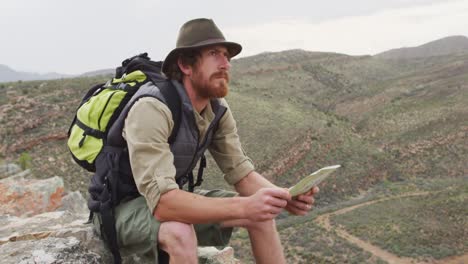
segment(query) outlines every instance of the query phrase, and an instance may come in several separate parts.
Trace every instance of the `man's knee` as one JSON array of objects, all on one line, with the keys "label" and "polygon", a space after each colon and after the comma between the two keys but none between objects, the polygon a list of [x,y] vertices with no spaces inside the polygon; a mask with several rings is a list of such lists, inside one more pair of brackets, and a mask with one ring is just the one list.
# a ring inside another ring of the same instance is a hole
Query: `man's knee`
[{"label": "man's knee", "polygon": [[159,247],[163,250],[167,252],[171,255],[175,254],[178,255],[191,255],[196,254],[197,240],[193,225],[188,224],[179,222],[162,222],[159,230],[158,239]]}]

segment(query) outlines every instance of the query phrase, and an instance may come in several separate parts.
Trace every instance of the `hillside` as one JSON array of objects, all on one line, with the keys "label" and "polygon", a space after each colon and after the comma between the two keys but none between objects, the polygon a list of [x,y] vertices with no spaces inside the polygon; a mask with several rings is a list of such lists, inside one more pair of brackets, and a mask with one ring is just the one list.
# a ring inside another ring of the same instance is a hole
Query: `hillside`
[{"label": "hillside", "polygon": [[[326,229],[316,218],[320,214],[334,211],[346,206],[388,196],[397,197],[435,190],[441,192],[436,203],[425,205],[408,198],[410,206],[398,205],[391,214],[396,216],[399,210],[411,212],[421,208],[427,216],[417,220],[432,219],[450,227],[437,231],[437,237],[457,237],[456,244],[445,240],[446,245],[457,248],[449,250],[437,246],[437,255],[429,255],[430,247],[409,254],[410,248],[416,243],[392,228],[383,233],[363,228],[361,224],[367,220],[360,214],[343,214],[347,219],[349,232],[356,236],[367,239],[396,254],[406,254],[410,257],[441,258],[468,251],[454,231],[462,227],[468,233],[468,225],[462,221],[466,213],[443,209],[442,205],[461,207],[466,198],[466,186],[468,146],[468,53],[453,53],[435,56],[411,57],[396,60],[377,56],[350,56],[343,54],[291,50],[277,53],[265,53],[233,61],[231,89],[227,99],[236,118],[243,147],[256,164],[257,170],[280,186],[287,187],[295,183],[301,177],[323,166],[338,164],[343,166],[337,173],[323,183],[317,202],[318,212],[304,219],[281,215],[279,221],[291,263],[306,263],[311,259],[324,262],[342,262],[351,258],[356,263],[382,263],[380,259],[366,251],[359,250],[349,241]],[[79,190],[85,195],[90,175],[74,164],[65,146],[66,133],[74,112],[86,90],[92,85],[107,80],[102,76],[58,80],[6,83],[0,84],[0,160],[15,161],[29,157],[33,174],[40,179],[56,175],[62,176],[68,189]],[[210,158],[204,186],[230,188],[219,181],[221,174]],[[408,223],[403,230],[413,230],[421,223],[409,221],[408,215],[398,215]],[[395,248],[386,242],[374,242],[390,238],[402,243],[402,248]],[[237,250],[244,247],[245,234],[236,234]],[[339,217],[330,217],[331,224],[343,224]],[[423,232],[434,232],[425,223]],[[379,210],[381,204],[377,204],[368,211]],[[443,216],[456,220],[447,224]],[[300,235],[307,232],[312,236],[305,238]],[[381,223],[389,219],[375,218]]]},{"label": "hillside", "polygon": [[[239,60],[234,75],[235,85],[241,87],[239,92],[249,97],[268,101],[297,106],[301,112],[309,111],[318,111],[339,121],[333,131],[350,131],[354,140],[362,141],[369,145],[367,151],[391,156],[387,165],[388,175],[413,175],[431,177],[438,175],[454,175],[462,176],[468,174],[464,159],[467,152],[466,134],[467,130],[468,98],[468,54],[452,55],[411,60],[402,62],[375,58],[370,56],[354,57],[339,54],[313,53],[302,51],[291,51],[254,57]],[[318,118],[312,118],[312,122],[317,123]],[[314,127],[312,131],[321,131]],[[331,135],[328,131],[323,135]]]},{"label": "hillside", "polygon": [[436,56],[468,52],[468,38],[465,36],[451,36],[437,40],[415,47],[409,47],[394,49],[380,53],[374,56],[378,58],[387,59],[401,59],[420,58]]},{"label": "hillside", "polygon": [[[341,164],[344,168],[324,189],[330,188],[330,200],[339,199],[366,189],[384,179],[403,179],[409,175],[421,177],[462,176],[468,172],[462,157],[466,157],[467,103],[468,55],[451,55],[411,60],[403,63],[368,56],[354,57],[341,54],[308,52],[299,49],[285,52],[263,54],[234,61],[231,91],[228,100],[238,121],[240,134],[246,150],[256,163],[258,169],[280,185],[287,186],[303,175],[326,165]],[[25,151],[31,155],[38,175],[57,175],[69,173],[71,187],[85,192],[88,177],[72,163],[65,148],[66,132],[74,111],[86,89],[95,83],[105,81],[105,77],[86,78],[1,84],[1,152],[4,158],[16,159]],[[220,173],[211,166],[209,175]],[[207,182],[214,181],[209,176]]]},{"label": "hillside", "polygon": [[80,75],[80,77],[91,77],[102,76],[106,76],[109,78],[111,78],[115,73],[115,69],[101,69],[103,70],[99,70],[87,72]]},{"label": "hillside", "polygon": [[19,81],[40,80],[58,79],[63,78],[68,78],[72,76],[70,75],[55,73],[38,74],[38,73],[23,72],[17,71],[5,65],[0,64],[0,83],[5,82]]}]

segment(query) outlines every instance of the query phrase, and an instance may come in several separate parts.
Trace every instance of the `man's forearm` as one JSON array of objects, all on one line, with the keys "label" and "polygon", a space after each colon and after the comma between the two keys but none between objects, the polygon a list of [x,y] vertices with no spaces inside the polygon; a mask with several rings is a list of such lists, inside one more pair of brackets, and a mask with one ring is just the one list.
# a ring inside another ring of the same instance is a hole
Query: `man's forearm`
[{"label": "man's forearm", "polygon": [[291,199],[289,193],[283,189],[276,186],[256,172],[252,171],[235,185],[235,189],[244,197],[218,198],[207,197],[176,189],[170,191],[162,195],[154,211],[154,216],[161,221],[174,221],[188,223],[192,224],[220,222],[232,220],[247,219],[255,221],[265,221],[273,218],[286,206],[286,201]]},{"label": "man's forearm", "polygon": [[245,203],[246,198],[242,197],[222,198],[217,198],[207,197],[184,191],[176,189],[174,189],[162,195],[154,211],[154,216],[161,221],[175,221],[195,224],[202,223],[219,222],[228,220],[245,218],[244,206],[241,205]]},{"label": "man's forearm", "polygon": [[243,178],[237,183],[235,184],[235,188],[238,193],[242,196],[248,196],[252,195],[262,188],[276,188],[277,186],[272,183],[258,173],[254,171],[253,171]]}]

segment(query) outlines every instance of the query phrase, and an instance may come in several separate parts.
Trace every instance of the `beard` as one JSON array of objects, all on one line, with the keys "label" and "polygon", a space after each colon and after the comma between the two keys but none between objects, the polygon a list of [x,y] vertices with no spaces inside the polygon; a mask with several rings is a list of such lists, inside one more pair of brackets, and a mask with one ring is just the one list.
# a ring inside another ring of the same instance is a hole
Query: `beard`
[{"label": "beard", "polygon": [[207,80],[202,72],[196,69],[191,79],[192,85],[194,89],[200,97],[211,99],[217,98],[221,98],[225,97],[228,93],[229,87],[228,88],[229,78],[229,73],[226,71],[219,71],[214,73],[210,75]]}]

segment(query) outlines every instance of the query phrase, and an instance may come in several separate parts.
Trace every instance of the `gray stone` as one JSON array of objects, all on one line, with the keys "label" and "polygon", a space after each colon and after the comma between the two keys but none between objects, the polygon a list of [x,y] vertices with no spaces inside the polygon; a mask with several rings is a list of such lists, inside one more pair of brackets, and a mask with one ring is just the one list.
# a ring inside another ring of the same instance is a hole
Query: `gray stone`
[{"label": "gray stone", "polygon": [[31,175],[31,170],[27,169],[27,170],[22,171],[12,175],[7,178],[3,179],[6,180],[12,181],[28,179],[32,174]]},{"label": "gray stone", "polygon": [[79,191],[75,191],[68,194],[62,198],[62,204],[58,209],[58,210],[63,211],[67,211],[73,213],[81,214],[85,214],[89,213],[89,211],[87,207],[87,202]]},{"label": "gray stone", "polygon": [[[85,224],[88,217],[87,213],[78,214],[67,211],[56,211],[41,214],[26,218],[4,215],[0,217],[0,251],[6,258],[2,259],[2,263],[112,263],[112,257],[102,241],[94,232],[91,224]],[[203,264],[237,264],[240,262],[233,258],[233,249],[229,247],[222,250],[218,250],[213,247],[208,247],[204,248],[199,248],[199,261]],[[154,263],[153,259],[141,255],[134,254],[123,256],[123,264],[144,263]]]},{"label": "gray stone", "polygon": [[21,171],[21,168],[16,164],[0,164],[0,179],[6,178],[11,176]]},{"label": "gray stone", "polygon": [[57,209],[61,204],[64,191],[64,184],[62,178],[56,176],[50,178],[41,180],[35,179],[28,179],[12,177],[0,180],[0,214],[6,215],[6,214],[18,216],[31,216],[39,213],[53,211]]},{"label": "gray stone", "polygon": [[202,264],[240,264],[240,261],[234,258],[234,251],[232,247],[227,247],[221,250],[216,249],[218,248],[212,247],[199,247],[198,250],[199,263]]},{"label": "gray stone", "polygon": [[[27,170],[23,172],[13,165],[9,167],[0,167],[0,173],[7,171],[10,176],[0,180],[0,241],[1,263],[18,263],[22,264],[37,263],[45,264],[70,263],[112,263],[113,259],[103,242],[95,233],[91,224],[87,224],[89,213],[85,200],[80,192],[72,192],[64,196],[63,178],[55,177],[42,180],[25,178],[31,173]],[[233,249],[229,247],[222,250],[218,250],[212,246],[207,248],[199,248],[199,262],[206,264],[236,264],[240,263],[233,258]],[[122,255],[122,262],[126,264],[155,263],[154,259],[142,255],[132,254],[130,255]]]},{"label": "gray stone", "polygon": [[38,240],[30,240],[20,241],[13,243],[8,243],[0,246],[0,250],[3,256],[2,263],[10,263],[29,264],[40,263],[44,264],[73,263],[102,263],[102,259],[101,256],[85,248],[79,240],[73,237],[62,238],[50,237]]},{"label": "gray stone", "polygon": [[37,215],[27,218],[5,215],[0,217],[0,244],[12,241],[39,239],[50,236],[59,237],[75,236],[80,239],[87,241],[94,236],[90,224],[83,224],[87,221],[88,215],[86,214],[74,214],[64,211],[58,211],[54,212],[49,212]]}]

